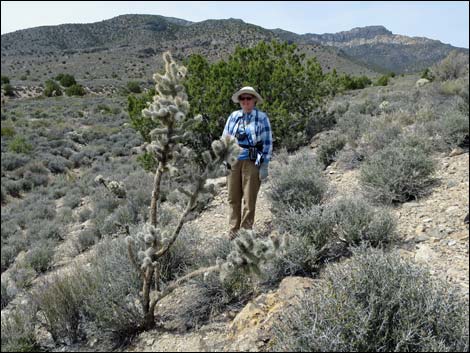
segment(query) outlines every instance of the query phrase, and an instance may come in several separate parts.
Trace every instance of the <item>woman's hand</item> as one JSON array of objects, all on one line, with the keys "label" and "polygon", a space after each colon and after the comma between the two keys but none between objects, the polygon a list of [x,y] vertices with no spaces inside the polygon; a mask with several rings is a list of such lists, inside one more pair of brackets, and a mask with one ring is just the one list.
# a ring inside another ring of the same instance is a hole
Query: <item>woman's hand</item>
[{"label": "woman's hand", "polygon": [[268,176],[268,164],[266,163],[262,163],[259,169],[259,177],[261,182],[265,181]]}]

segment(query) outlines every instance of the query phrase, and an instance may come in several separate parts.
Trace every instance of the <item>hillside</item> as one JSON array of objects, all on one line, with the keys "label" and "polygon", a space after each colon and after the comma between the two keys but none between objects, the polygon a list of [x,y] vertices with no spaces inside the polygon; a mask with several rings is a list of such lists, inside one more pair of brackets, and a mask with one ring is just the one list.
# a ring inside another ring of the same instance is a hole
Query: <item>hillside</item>
[{"label": "hillside", "polygon": [[[183,85],[184,68],[165,77],[155,76],[166,97],[154,97],[151,110],[159,113],[141,120],[141,107],[132,108],[141,97],[123,89],[134,79],[145,88],[154,85],[155,61],[163,49],[171,49],[179,66],[190,53],[201,52],[215,62],[229,54],[247,36],[246,45],[286,35],[293,42],[297,35],[250,25],[235,19],[192,22],[171,18],[131,15],[90,25],[67,25],[19,31],[26,44],[23,49],[13,40],[2,43],[2,72],[16,89],[14,98],[2,95],[1,187],[2,351],[394,351],[466,351],[468,347],[469,255],[469,229],[464,219],[469,209],[469,181],[468,54],[453,53],[431,68],[430,81],[417,73],[389,76],[386,83],[348,89],[318,70],[292,72],[284,60],[267,67],[262,59],[254,62],[266,86],[278,89],[258,108],[267,112],[276,135],[268,180],[260,185],[253,233],[241,233],[234,242],[227,237],[229,207],[226,172],[211,137],[212,152],[190,153],[195,136],[207,136],[211,124],[239,106],[229,101],[232,92],[230,78],[216,81],[218,71],[202,71],[203,80],[194,85],[229,103],[220,113],[210,109],[205,120],[193,119]],[[379,75],[349,57],[343,48],[315,43],[305,36],[297,47],[308,56],[317,56],[324,69]],[[85,96],[44,96],[42,84],[57,73],[72,73],[86,88]],[[366,42],[393,35],[381,26],[323,37],[330,42],[354,42],[360,34]],[[159,180],[158,223],[148,229],[152,191]],[[160,180],[144,151],[169,158]],[[143,298],[147,289],[158,301],[148,326],[143,323],[147,308]],[[224,105],[194,94],[191,102],[212,108]],[[206,190],[194,200],[194,187]],[[151,276],[148,287],[141,281],[143,274]],[[274,243],[270,257],[261,256]],[[145,128],[152,142],[148,150]],[[166,90],[168,81],[179,83]],[[211,179],[197,179],[202,172]],[[65,40],[53,42],[55,34]],[[182,139],[186,146],[172,144]]]},{"label": "hillside", "polygon": [[122,86],[122,81],[146,79],[151,76],[155,66],[155,57],[160,66],[159,54],[170,49],[178,60],[183,60],[193,53],[199,53],[214,61],[226,58],[238,45],[251,47],[258,42],[279,39],[298,44],[301,50],[309,56],[316,56],[326,73],[335,67],[338,72],[375,77],[381,72],[393,71],[397,73],[420,71],[442,59],[454,48],[468,53],[468,49],[461,49],[425,38],[414,38],[393,34],[381,26],[358,28],[334,34],[298,34],[278,29],[270,30],[235,19],[219,20],[210,20],[194,23],[183,20],[154,15],[123,15],[111,19],[89,24],[67,24],[56,26],[45,26],[18,31],[2,35],[1,48],[2,74],[11,78],[14,86],[39,87],[46,78],[53,77],[62,72],[69,72],[97,92],[105,86],[109,88]]}]

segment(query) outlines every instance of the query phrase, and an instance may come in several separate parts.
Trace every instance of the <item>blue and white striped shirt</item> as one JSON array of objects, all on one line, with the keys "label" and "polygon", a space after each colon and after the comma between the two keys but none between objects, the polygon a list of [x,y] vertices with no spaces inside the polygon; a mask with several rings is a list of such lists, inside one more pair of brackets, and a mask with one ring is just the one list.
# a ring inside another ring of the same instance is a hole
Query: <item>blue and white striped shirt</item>
[{"label": "blue and white striped shirt", "polygon": [[[243,113],[243,110],[238,110],[231,113],[227,120],[222,136],[230,135],[235,136],[237,131],[242,132],[244,131],[247,135],[247,139],[242,141],[238,141],[239,143],[253,146],[261,141],[263,144],[263,155],[264,159],[263,163],[269,163],[272,155],[272,132],[269,120],[267,114],[255,108],[250,114]],[[247,148],[243,148],[237,160],[249,160],[248,150]],[[256,119],[256,112],[258,112],[258,115]]]}]

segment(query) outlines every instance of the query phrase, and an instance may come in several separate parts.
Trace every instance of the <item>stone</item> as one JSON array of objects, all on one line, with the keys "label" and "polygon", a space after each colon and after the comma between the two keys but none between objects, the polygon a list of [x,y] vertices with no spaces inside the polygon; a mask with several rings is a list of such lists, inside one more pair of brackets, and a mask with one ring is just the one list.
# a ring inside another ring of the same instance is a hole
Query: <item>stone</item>
[{"label": "stone", "polygon": [[457,242],[455,240],[451,240],[446,244],[449,246],[454,246]]},{"label": "stone", "polygon": [[460,155],[466,152],[462,149],[463,148],[458,147],[454,149],[450,152],[449,156],[452,157]]},{"label": "stone", "polygon": [[421,78],[417,80],[415,84],[415,87],[421,87],[429,83],[431,81],[425,78]]},{"label": "stone", "polygon": [[419,235],[413,239],[416,243],[418,243],[426,241],[430,239],[429,236],[425,235],[426,234],[423,234]]},{"label": "stone", "polygon": [[308,291],[313,289],[315,281],[313,279],[301,277],[286,277],[281,283],[277,291],[261,295],[246,305],[230,324],[228,331],[228,336],[230,343],[225,347],[224,351],[253,351],[264,350],[264,347],[269,341],[272,336],[271,332],[273,325],[287,306],[299,305],[299,299],[303,297]]},{"label": "stone", "polygon": [[421,244],[415,254],[415,261],[423,263],[431,263],[436,260],[438,256],[437,255],[430,247],[424,244]]},{"label": "stone", "polygon": [[424,225],[422,224],[420,224],[416,227],[415,232],[417,235],[421,235],[424,231],[425,232],[426,229]]}]

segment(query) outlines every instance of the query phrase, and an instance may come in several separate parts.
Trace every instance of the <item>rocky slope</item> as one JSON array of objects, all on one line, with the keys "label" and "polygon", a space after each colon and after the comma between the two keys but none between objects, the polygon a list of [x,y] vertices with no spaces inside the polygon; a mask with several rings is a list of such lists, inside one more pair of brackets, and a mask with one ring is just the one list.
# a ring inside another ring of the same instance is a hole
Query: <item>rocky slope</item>
[{"label": "rocky slope", "polygon": [[[428,196],[416,201],[405,203],[391,210],[397,219],[400,241],[396,246],[403,257],[430,269],[431,273],[461,287],[463,296],[469,297],[469,269],[468,265],[469,247],[469,231],[463,220],[469,209],[469,152],[450,156],[437,155],[438,167],[436,175],[436,185]],[[168,332],[149,331],[140,335],[126,351],[260,351],[266,348],[270,338],[270,330],[279,312],[287,305],[295,305],[295,296],[301,296],[313,289],[317,280],[295,277],[288,277],[283,280],[278,289],[261,295],[248,304],[244,309],[233,318],[229,314],[223,319],[190,332],[176,334]],[[191,223],[207,231],[202,242],[207,245],[215,238],[225,236],[228,211],[226,186],[221,178],[219,182],[220,192],[203,214]],[[329,180],[333,191],[339,194],[359,193],[358,170],[346,171],[333,164],[323,172]],[[258,231],[269,232],[272,217],[269,208],[269,201],[265,196],[270,184],[266,184],[261,187],[257,208],[255,227]]]}]

